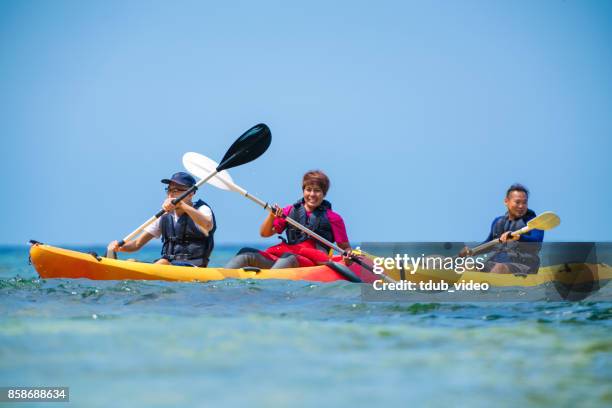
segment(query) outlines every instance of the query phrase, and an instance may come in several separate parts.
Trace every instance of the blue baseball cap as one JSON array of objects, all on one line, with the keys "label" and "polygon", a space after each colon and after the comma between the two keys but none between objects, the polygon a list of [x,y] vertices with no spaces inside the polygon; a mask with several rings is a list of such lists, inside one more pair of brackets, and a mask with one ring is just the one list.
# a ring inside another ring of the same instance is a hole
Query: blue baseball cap
[{"label": "blue baseball cap", "polygon": [[178,172],[172,175],[171,179],[162,179],[161,182],[165,184],[175,183],[187,187],[193,187],[196,183],[195,179],[189,174],[185,172]]}]

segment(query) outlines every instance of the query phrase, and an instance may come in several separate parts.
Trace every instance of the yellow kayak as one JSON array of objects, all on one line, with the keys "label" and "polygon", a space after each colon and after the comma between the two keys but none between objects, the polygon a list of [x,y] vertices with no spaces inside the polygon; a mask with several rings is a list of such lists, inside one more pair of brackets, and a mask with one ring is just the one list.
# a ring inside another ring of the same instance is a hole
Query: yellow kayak
[{"label": "yellow kayak", "polygon": [[[343,280],[347,280],[346,276],[327,265],[300,268],[247,270],[243,269],[203,268],[163,265],[112,259],[38,243],[30,248],[30,259],[41,278],[83,278],[97,280],[155,280],[178,281],[206,281],[227,279],[274,279],[328,282]],[[568,285],[588,284],[612,279],[612,267],[605,264],[564,264],[540,268],[537,274],[522,276],[471,271],[458,274],[451,270],[419,270],[416,274],[402,273],[397,270],[386,270],[387,275],[396,280],[406,280],[414,282],[444,281],[448,283],[462,282],[485,283],[492,287],[518,286],[523,287],[537,286],[550,282],[556,282]],[[353,263],[349,269],[362,281],[368,283],[378,280],[379,276]]]},{"label": "yellow kayak", "polygon": [[342,280],[347,280],[347,274],[353,273],[361,282],[372,282],[377,279],[376,275],[354,264],[350,268],[344,267],[344,271],[338,271],[338,267],[323,265],[318,266],[280,269],[263,269],[251,268],[254,270],[215,268],[201,268],[182,266],[162,265],[147,263],[113,259],[38,243],[34,243],[30,250],[30,260],[41,278],[69,278],[74,279],[83,278],[95,280],[155,280],[178,281],[201,281],[222,280],[227,278],[240,279],[269,279],[300,280],[326,282]]}]

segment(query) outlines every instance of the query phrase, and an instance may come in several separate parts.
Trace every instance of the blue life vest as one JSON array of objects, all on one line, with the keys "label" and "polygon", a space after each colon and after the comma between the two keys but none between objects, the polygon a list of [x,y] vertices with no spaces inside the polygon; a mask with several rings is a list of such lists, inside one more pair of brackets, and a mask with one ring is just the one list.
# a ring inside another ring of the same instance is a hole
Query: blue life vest
[{"label": "blue life vest", "polygon": [[[160,221],[161,229],[161,238],[163,243],[162,250],[162,257],[172,262],[187,263],[204,267],[208,264],[210,255],[214,247],[214,234],[217,226],[215,216],[211,209],[213,225],[207,236],[202,232],[188,214],[182,214],[175,223],[173,214],[167,213],[162,216]],[[199,200],[192,206],[197,209],[206,204],[210,208],[204,201]]]},{"label": "blue life vest", "polygon": [[[304,199],[302,198],[295,203],[289,212],[288,216],[329,241],[333,243],[335,241],[331,224],[327,216],[327,210],[332,208],[331,203],[325,199],[308,217],[304,205]],[[287,223],[286,231],[287,239],[287,243],[291,245],[297,244],[305,241],[311,239],[309,235]],[[321,248],[326,252],[329,248]],[[324,246],[317,241],[318,245]]]},{"label": "blue life vest", "polygon": [[[509,241],[504,244],[500,243],[494,247],[494,253],[490,260],[494,262],[507,263],[518,263],[526,265],[530,267],[532,273],[536,273],[539,268],[540,264],[539,252],[541,248],[541,242],[523,242],[519,240],[517,241]],[[528,221],[532,219],[536,216],[535,212],[529,209],[522,218],[514,220],[510,220],[507,213],[503,216],[498,217],[495,221],[492,226],[490,237],[492,239],[497,239],[504,233],[508,231],[516,231],[526,226]]]}]

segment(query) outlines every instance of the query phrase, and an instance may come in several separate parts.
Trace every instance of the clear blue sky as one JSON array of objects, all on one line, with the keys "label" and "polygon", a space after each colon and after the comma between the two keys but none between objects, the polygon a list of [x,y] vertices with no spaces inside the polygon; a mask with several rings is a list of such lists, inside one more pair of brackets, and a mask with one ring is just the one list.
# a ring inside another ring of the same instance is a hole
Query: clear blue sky
[{"label": "clear blue sky", "polygon": [[[549,240],[612,240],[611,146],[612,130],[612,1],[314,1],[310,2],[264,1],[2,1],[0,5],[0,121],[3,179],[1,244],[25,243],[31,237],[51,244],[100,244],[124,236],[157,211],[164,196],[159,180],[181,169],[182,153],[195,150],[219,161],[232,142],[250,126],[265,121],[274,133],[271,147],[260,159],[229,171],[237,183],[263,199],[288,205],[300,196],[300,177],[307,169],[323,168],[333,181],[328,198],[345,219],[351,241],[482,240],[493,217],[504,212],[502,201],[506,186],[518,180],[533,191],[529,206],[536,211],[553,210],[562,217],[562,226],[546,235]],[[245,198],[207,186],[201,192],[218,214],[217,242],[258,242],[258,227],[265,213]]]}]

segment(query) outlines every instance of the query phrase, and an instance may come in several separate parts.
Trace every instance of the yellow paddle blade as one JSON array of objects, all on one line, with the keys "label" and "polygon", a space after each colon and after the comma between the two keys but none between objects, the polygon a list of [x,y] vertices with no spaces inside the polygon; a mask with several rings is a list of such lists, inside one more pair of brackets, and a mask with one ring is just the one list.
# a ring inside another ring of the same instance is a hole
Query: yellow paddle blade
[{"label": "yellow paddle blade", "polygon": [[548,211],[542,213],[534,218],[532,220],[528,221],[527,225],[530,229],[549,230],[556,227],[560,224],[560,218],[553,212]]}]

